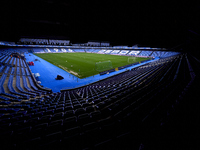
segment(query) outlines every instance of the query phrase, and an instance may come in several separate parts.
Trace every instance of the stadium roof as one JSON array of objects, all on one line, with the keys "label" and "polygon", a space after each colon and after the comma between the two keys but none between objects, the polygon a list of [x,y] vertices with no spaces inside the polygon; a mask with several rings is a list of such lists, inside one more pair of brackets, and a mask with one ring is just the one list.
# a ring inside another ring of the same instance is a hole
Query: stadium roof
[{"label": "stadium roof", "polygon": [[0,37],[0,40],[9,40],[11,41],[16,40],[21,36],[33,36],[37,37],[46,36],[61,36],[68,37],[72,43],[80,42],[84,43],[91,39],[102,41],[110,41],[112,45],[127,45],[131,46],[136,43],[153,47],[173,47],[187,41],[189,37],[188,36],[193,33],[189,32],[190,29],[196,33],[200,34],[199,10],[200,6],[195,3],[182,1],[182,2],[166,2],[161,1],[157,3],[145,0],[140,0],[127,2],[123,1],[112,2],[106,1],[93,2],[87,1],[81,1],[49,0],[19,1],[12,1],[9,0],[1,2],[0,10],[2,15],[1,19],[2,25]]}]

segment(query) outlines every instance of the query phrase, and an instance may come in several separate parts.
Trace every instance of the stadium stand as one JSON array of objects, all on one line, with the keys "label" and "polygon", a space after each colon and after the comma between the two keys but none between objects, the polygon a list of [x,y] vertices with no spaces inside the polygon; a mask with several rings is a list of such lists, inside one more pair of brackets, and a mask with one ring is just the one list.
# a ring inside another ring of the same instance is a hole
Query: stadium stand
[{"label": "stadium stand", "polygon": [[45,45],[49,43],[48,40],[49,39],[34,39],[26,38],[22,38],[18,41],[24,44],[35,44],[33,45],[37,44],[41,45],[40,44],[44,45],[45,43]]},{"label": "stadium stand", "polygon": [[164,57],[162,58],[167,57],[174,55],[178,55],[178,53],[176,52],[168,52],[164,53],[161,57]]},{"label": "stadium stand", "polygon": [[107,54],[110,54],[113,50],[108,50],[103,53]]},{"label": "stadium stand", "polygon": [[61,49],[62,52],[67,52],[67,50],[62,48]]},{"label": "stadium stand", "polygon": [[29,95],[34,98],[36,97],[36,94],[31,93],[27,92],[23,89],[22,88],[20,84],[20,76],[16,76],[16,88],[22,93]]},{"label": "stadium stand", "polygon": [[15,67],[12,67],[10,74],[12,75],[15,74]]},{"label": "stadium stand", "polygon": [[83,49],[73,49],[74,52],[85,52],[85,50]]},{"label": "stadium stand", "polygon": [[143,51],[138,55],[143,56],[151,56],[149,55],[153,52],[151,51]]},{"label": "stadium stand", "polygon": [[38,48],[36,49],[35,47],[34,52],[37,53],[44,53],[44,49]]},{"label": "stadium stand", "polygon": [[48,48],[44,49],[44,51],[48,53],[52,53],[52,51]]},{"label": "stadium stand", "polygon": [[134,50],[130,51],[127,55],[137,55],[141,52],[139,51],[132,51]]},{"label": "stadium stand", "polygon": [[20,93],[16,92],[12,85],[13,84],[13,80],[14,76],[12,75],[10,75],[8,83],[8,88],[11,93],[17,95],[21,96],[25,99],[29,99],[30,97],[30,96]]},{"label": "stadium stand", "polygon": [[3,58],[0,62],[1,63],[3,64],[5,60],[6,61],[9,57],[9,56],[4,57],[3,55]]},{"label": "stadium stand", "polygon": [[16,60],[18,59],[14,58],[13,65],[17,64],[16,63]]},{"label": "stadium stand", "polygon": [[17,67],[19,67],[19,59],[17,57]]},{"label": "stadium stand", "polygon": [[107,50],[101,50],[97,53],[104,54],[104,52]]},{"label": "stadium stand", "polygon": [[91,52],[95,53],[98,53],[99,51],[100,50],[96,49]]},{"label": "stadium stand", "polygon": [[22,38],[18,41],[23,44],[27,44],[28,46],[28,44],[33,45],[61,45],[59,46],[64,45],[69,45],[70,43],[70,41],[68,40],[60,40],[46,39],[38,39],[26,38]]},{"label": "stadium stand", "polygon": [[29,73],[28,68],[25,68],[26,72],[26,75],[29,76],[30,75],[30,71]]},{"label": "stadium stand", "polygon": [[[158,60],[153,62],[147,63],[103,80],[78,88],[67,90],[62,90],[56,93],[49,92],[43,88],[39,88],[31,72],[29,67],[24,60],[18,58],[13,61],[13,67],[1,65],[0,69],[2,73],[0,81],[0,135],[1,145],[5,146],[9,149],[17,149],[54,148],[89,149],[100,149],[104,147],[112,145],[114,142],[116,147],[122,146],[129,137],[134,140],[136,144],[140,144],[141,140],[145,142],[151,138],[152,133],[159,134],[162,127],[168,122],[183,99],[183,94],[186,93],[199,74],[199,63],[189,55],[170,52],[141,51],[140,55],[138,51],[131,52],[127,51],[113,50],[111,54],[128,54],[133,55],[163,57]],[[91,50],[86,50],[86,52],[95,52]],[[2,62],[2,63],[8,59],[9,55]],[[70,50],[77,52],[80,50]]]},{"label": "stadium stand", "polygon": [[61,52],[60,49],[56,48],[54,48],[54,50],[57,54],[57,52]]},{"label": "stadium stand", "polygon": [[5,73],[7,74],[9,72],[10,68],[10,66],[7,66],[4,72]]},{"label": "stadium stand", "polygon": [[110,53],[113,54],[117,54],[121,51],[119,50],[114,50]]},{"label": "stadium stand", "polygon": [[0,72],[2,72],[5,66],[1,66],[0,68]]},{"label": "stadium stand", "polygon": [[68,40],[49,40],[49,44],[52,45],[69,45],[70,43],[70,41]]},{"label": "stadium stand", "polygon": [[127,50],[122,50],[118,53],[121,55],[125,55],[130,52]]},{"label": "stadium stand", "polygon": [[14,61],[14,57],[13,56],[10,60],[9,65],[12,65],[13,59]]},{"label": "stadium stand", "polygon": [[92,53],[96,50],[94,49],[86,49],[84,50],[88,53]]},{"label": "stadium stand", "polygon": [[6,64],[9,63],[9,62],[11,58],[9,56],[4,63]]}]

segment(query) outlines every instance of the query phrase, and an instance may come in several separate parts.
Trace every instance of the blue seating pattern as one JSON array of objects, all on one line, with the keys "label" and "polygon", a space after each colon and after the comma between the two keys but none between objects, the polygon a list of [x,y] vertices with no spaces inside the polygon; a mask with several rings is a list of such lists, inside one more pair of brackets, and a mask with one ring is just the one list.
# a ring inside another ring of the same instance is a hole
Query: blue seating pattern
[{"label": "blue seating pattern", "polygon": [[21,67],[21,71],[23,76],[25,76],[26,75],[24,70],[25,69]]},{"label": "blue seating pattern", "polygon": [[10,62],[11,58],[12,57],[8,57],[4,63],[6,64]]},{"label": "blue seating pattern", "polygon": [[16,60],[18,59],[14,58],[13,64],[16,64]]},{"label": "blue seating pattern", "polygon": [[28,69],[29,68],[25,68],[26,74],[28,77],[30,74],[30,73]]},{"label": "blue seating pattern", "polygon": [[36,94],[34,93],[32,93],[24,91],[20,85],[20,77],[18,74],[16,77],[16,86],[18,90],[22,93],[29,95],[31,95],[31,97],[35,98],[36,96]]},{"label": "blue seating pattern", "polygon": [[0,68],[0,72],[2,72],[5,66],[1,66]]},{"label": "blue seating pattern", "polygon": [[17,67],[19,67],[19,59],[17,57]]},{"label": "blue seating pattern", "polygon": [[16,74],[19,75],[20,75],[20,69],[21,68],[17,67],[17,71]]},{"label": "blue seating pattern", "polygon": [[23,63],[22,59],[19,59],[21,67],[25,67],[23,65]]},{"label": "blue seating pattern", "polygon": [[14,76],[12,75],[10,75],[8,83],[8,88],[11,93],[14,94],[24,97],[24,99],[29,99],[30,97],[30,96],[20,93],[16,92],[13,86],[12,87],[13,81]]},{"label": "blue seating pattern", "polygon": [[150,56],[152,52],[153,51],[140,51],[142,52],[138,55],[141,56]]},{"label": "blue seating pattern", "polygon": [[139,51],[131,51],[127,54],[130,55],[137,55],[141,52]]},{"label": "blue seating pattern", "polygon": [[4,72],[4,73],[8,73],[10,69],[10,66],[7,66]]},{"label": "blue seating pattern", "polygon": [[23,63],[23,67],[27,68],[25,67],[27,67],[24,60],[22,60]]},{"label": "blue seating pattern", "polygon": [[2,73],[0,80],[0,138],[2,145],[10,149],[28,149],[28,147],[49,148],[53,146],[57,148],[65,147],[70,149],[100,149],[107,146],[112,143],[118,143],[124,140],[129,136],[137,141],[140,133],[142,138],[152,134],[156,130],[160,130],[162,124],[167,122],[169,118],[167,114],[172,115],[178,104],[183,98],[182,94],[186,93],[194,80],[199,73],[199,63],[186,54],[172,55],[177,53],[168,54],[161,52],[148,52],[141,51],[149,56],[154,56],[163,57],[156,61],[144,64],[140,66],[103,80],[78,88],[67,90],[62,90],[56,93],[49,93],[37,85],[25,61],[18,59],[19,67],[13,60],[13,67],[1,65],[0,69]]},{"label": "blue seating pattern", "polygon": [[95,53],[98,53],[99,51],[99,49],[96,49],[91,52]]},{"label": "blue seating pattern", "polygon": [[35,48],[34,51],[36,53],[40,52],[38,53],[44,53],[44,50],[39,48]]},{"label": "blue seating pattern", "polygon": [[0,60],[0,63],[5,63],[3,62],[9,58],[9,56],[5,56],[7,57],[3,56],[1,57],[4,59]]},{"label": "blue seating pattern", "polygon": [[12,65],[13,59],[14,61],[14,57],[13,56],[10,60],[9,65]]},{"label": "blue seating pattern", "polygon": [[129,50],[121,50],[119,54],[121,55],[125,55],[130,52],[129,51]]},{"label": "blue seating pattern", "polygon": [[15,74],[15,67],[12,67],[10,74],[12,75]]},{"label": "blue seating pattern", "polygon": [[103,53],[107,54],[110,54],[113,50],[108,50]]},{"label": "blue seating pattern", "polygon": [[110,53],[113,54],[117,54],[121,51],[119,50],[114,50]]},{"label": "blue seating pattern", "polygon": [[20,97],[7,93],[5,91],[3,86],[7,76],[7,74],[3,74],[0,81],[0,94],[13,98],[16,98],[20,100]]},{"label": "blue seating pattern", "polygon": [[0,80],[0,93],[5,93],[3,85],[7,76],[6,74],[3,74]]},{"label": "blue seating pattern", "polygon": [[85,50],[83,49],[73,49],[74,52],[85,52]]},{"label": "blue seating pattern", "polygon": [[86,52],[90,53],[94,53],[95,49],[85,49]]}]

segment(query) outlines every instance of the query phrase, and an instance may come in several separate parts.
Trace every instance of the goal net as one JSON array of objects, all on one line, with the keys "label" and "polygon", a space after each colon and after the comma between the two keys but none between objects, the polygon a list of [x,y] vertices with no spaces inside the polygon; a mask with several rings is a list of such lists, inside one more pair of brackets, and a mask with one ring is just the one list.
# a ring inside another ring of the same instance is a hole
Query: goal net
[{"label": "goal net", "polygon": [[128,60],[129,65],[130,64],[135,63],[136,59],[136,57],[129,57]]},{"label": "goal net", "polygon": [[113,68],[112,65],[111,61],[110,60],[108,61],[100,62],[96,62],[95,65],[95,70],[100,72],[108,70]]}]

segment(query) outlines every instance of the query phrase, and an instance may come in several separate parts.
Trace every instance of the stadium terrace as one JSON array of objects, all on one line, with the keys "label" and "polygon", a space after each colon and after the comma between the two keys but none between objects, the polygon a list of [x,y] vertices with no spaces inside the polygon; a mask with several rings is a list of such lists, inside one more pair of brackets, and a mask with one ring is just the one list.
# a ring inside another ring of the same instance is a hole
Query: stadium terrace
[{"label": "stadium terrace", "polygon": [[[85,44],[75,45],[71,44],[69,40],[25,39],[21,39],[18,43],[1,41],[1,46],[0,53],[0,133],[1,145],[10,149],[64,148],[75,149],[100,149],[111,145],[122,146],[131,138],[134,142],[133,147],[138,148],[142,142],[147,143],[153,137],[149,135],[156,135],[155,140],[159,139],[161,133],[181,103],[187,99],[189,91],[192,87],[199,73],[199,60],[189,54],[176,51],[172,51],[162,48],[116,46],[112,46],[107,42],[96,43],[95,41],[90,41]],[[56,80],[57,75],[62,76],[63,80]]]}]

